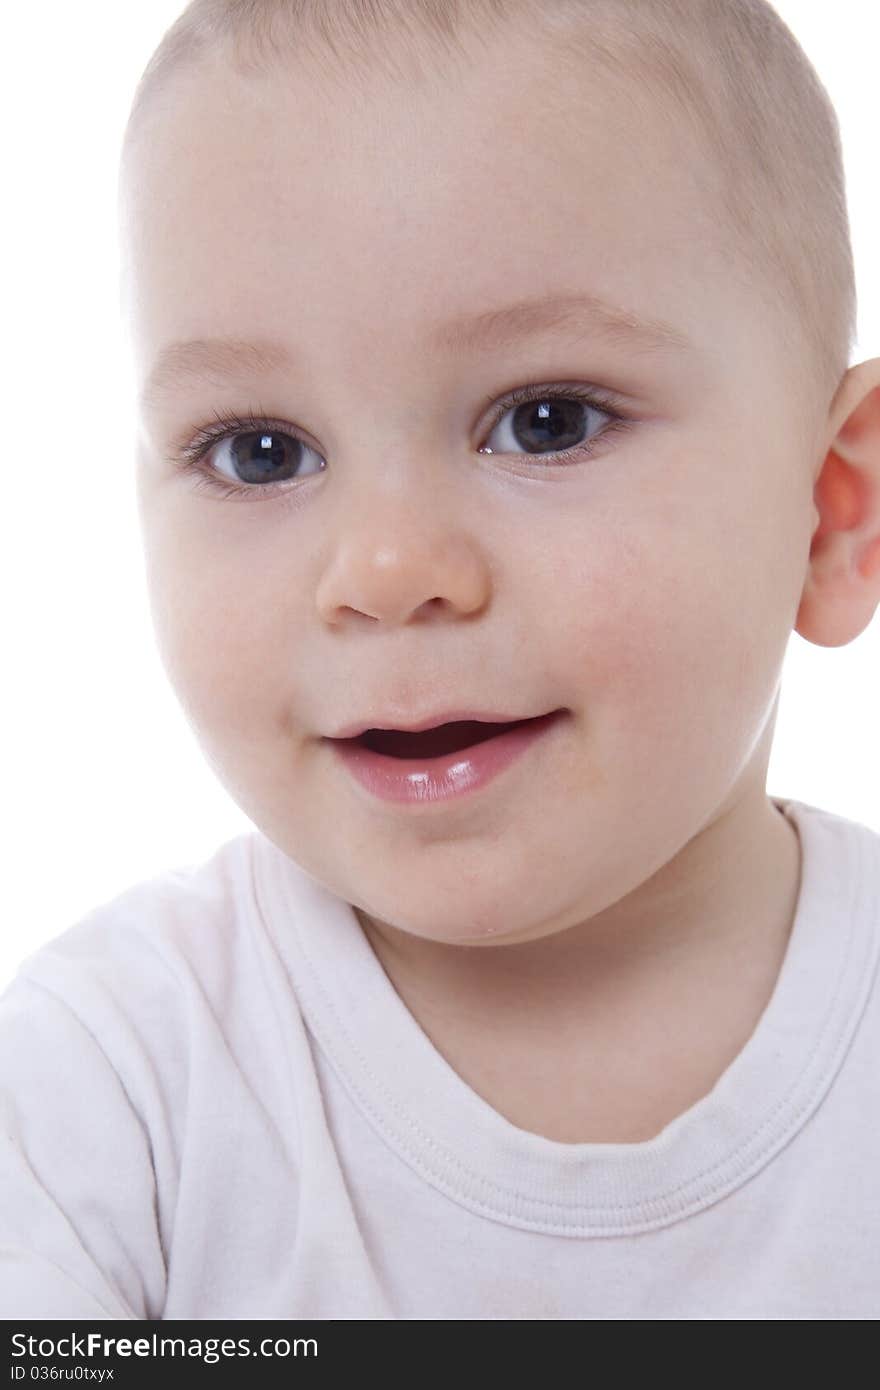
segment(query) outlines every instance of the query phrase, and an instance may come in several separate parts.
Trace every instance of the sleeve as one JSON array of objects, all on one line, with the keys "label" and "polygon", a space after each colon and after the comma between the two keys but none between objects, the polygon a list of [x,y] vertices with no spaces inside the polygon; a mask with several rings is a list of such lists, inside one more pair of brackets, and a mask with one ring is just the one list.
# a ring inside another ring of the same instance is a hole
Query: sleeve
[{"label": "sleeve", "polygon": [[157,1198],[149,1135],[126,1090],[125,1084],[88,1024],[69,1003],[41,983],[19,975],[0,998],[0,1317],[7,1319],[159,1319],[165,1295],[166,1270],[157,1218]]}]

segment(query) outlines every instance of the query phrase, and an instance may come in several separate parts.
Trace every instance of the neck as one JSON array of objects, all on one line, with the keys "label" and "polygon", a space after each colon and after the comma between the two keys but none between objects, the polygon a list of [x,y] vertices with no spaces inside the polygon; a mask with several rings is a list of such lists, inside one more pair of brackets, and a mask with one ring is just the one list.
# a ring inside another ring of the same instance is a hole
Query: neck
[{"label": "neck", "polygon": [[418,1016],[433,1015],[463,1021],[477,1018],[522,1029],[528,1018],[562,1020],[567,1017],[618,1020],[668,1015],[670,1009],[683,1007],[693,1017],[702,997],[711,1008],[740,1008],[751,1016],[767,1004],[781,966],[794,918],[800,883],[800,846],[795,829],[762,791],[740,797],[691,839],[676,856],[636,890],[598,915],[548,937],[515,944],[472,948],[424,940],[357,912],[368,941],[397,991]]}]

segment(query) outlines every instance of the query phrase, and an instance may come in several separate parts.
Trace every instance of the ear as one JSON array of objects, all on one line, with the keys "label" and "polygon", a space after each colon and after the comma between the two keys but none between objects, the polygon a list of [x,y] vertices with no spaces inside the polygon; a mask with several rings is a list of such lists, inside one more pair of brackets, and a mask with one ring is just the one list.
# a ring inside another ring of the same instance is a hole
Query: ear
[{"label": "ear", "polygon": [[832,404],[829,420],[832,441],[814,487],[814,503],[819,523],[812,537],[808,570],[794,629],[813,644],[831,647],[843,646],[861,634],[871,621],[880,599],[880,357],[851,368],[842,380]]}]

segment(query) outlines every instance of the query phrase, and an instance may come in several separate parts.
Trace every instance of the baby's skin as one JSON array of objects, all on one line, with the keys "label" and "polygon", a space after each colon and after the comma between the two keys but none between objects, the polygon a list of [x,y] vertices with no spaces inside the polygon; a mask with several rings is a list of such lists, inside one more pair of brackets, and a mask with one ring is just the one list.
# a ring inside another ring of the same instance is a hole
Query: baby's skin
[{"label": "baby's skin", "polygon": [[[124,185],[132,342],[142,400],[137,482],[154,624],[167,673],[213,770],[251,820],[310,874],[354,906],[369,942],[407,1007],[457,1071],[514,1124],[565,1142],[645,1140],[706,1093],[749,1038],[772,993],[786,950],[801,882],[798,835],[765,791],[783,662],[792,629],[821,646],[845,645],[866,628],[880,598],[880,358],[850,368],[829,401],[810,397],[761,287],[738,272],[710,194],[716,177],[693,133],[620,84],[576,81],[512,28],[488,70],[485,52],[412,82],[346,82],[302,64],[244,79],[219,51],[175,79],[132,155]],[[347,725],[400,727],[450,709],[494,711],[511,720],[564,710],[548,732],[488,783],[439,800],[390,802],[364,789],[332,740]],[[512,391],[527,388],[566,442],[561,452],[541,447]],[[175,460],[210,428],[222,435],[188,470]],[[233,469],[246,457],[263,462],[266,483]]]}]

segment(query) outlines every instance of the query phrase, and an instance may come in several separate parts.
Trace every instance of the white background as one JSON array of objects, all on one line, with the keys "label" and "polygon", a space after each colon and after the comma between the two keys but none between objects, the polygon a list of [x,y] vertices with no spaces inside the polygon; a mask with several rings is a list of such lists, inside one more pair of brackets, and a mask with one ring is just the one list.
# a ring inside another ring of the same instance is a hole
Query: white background
[{"label": "white background", "polygon": [[[3,742],[2,746],[5,909],[0,937],[0,986],[24,955],[124,888],[175,865],[202,861],[224,840],[252,827],[207,766],[170,689],[156,653],[147,605],[133,483],[133,421],[125,344],[117,306],[116,181],[120,140],[135,86],[154,46],[183,7],[177,0],[133,4],[112,0],[45,0],[5,7],[1,27],[5,65],[0,111],[4,142],[2,447]],[[817,648],[792,634],[768,791],[826,807],[880,829],[880,744],[877,734],[880,617],[844,649]],[[876,178],[880,107],[876,6],[861,0],[779,0],[777,7],[817,68],[841,118],[860,305],[858,346],[853,361],[880,355],[880,200]]]}]

